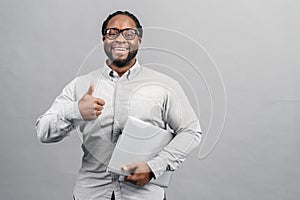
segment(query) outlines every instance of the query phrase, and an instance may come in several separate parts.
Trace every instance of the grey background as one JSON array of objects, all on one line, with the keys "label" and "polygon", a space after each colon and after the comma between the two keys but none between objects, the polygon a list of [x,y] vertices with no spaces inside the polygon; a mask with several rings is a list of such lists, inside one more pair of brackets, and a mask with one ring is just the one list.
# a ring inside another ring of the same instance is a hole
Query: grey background
[{"label": "grey background", "polygon": [[[205,46],[218,66],[224,80],[227,96],[227,109],[226,122],[221,139],[211,155],[202,161],[198,159],[197,149],[177,171],[167,192],[169,199],[194,199],[223,200],[241,199],[280,200],[284,199],[295,200],[300,197],[300,139],[299,132],[300,106],[299,81],[296,77],[299,73],[299,21],[299,0],[264,0],[242,1],[238,0],[218,1],[141,1],[137,0],[113,1],[30,0],[26,1],[2,0],[0,4],[0,32],[0,57],[1,130],[0,151],[0,199],[35,199],[52,200],[70,199],[80,162],[81,153],[79,137],[75,134],[57,144],[42,144],[37,140],[34,127],[37,117],[48,109],[54,99],[65,85],[76,76],[80,64],[87,54],[100,40],[99,31],[102,21],[110,13],[119,9],[123,10],[128,9],[137,15],[145,27],[163,27],[178,30],[187,34]],[[201,114],[200,118],[204,129],[207,130],[210,112],[207,108],[207,95],[203,95],[203,101],[199,102]],[[197,53],[184,42],[180,40],[164,40],[168,45],[181,44],[192,61],[197,62]],[[96,65],[101,66],[103,61],[92,56],[89,61],[91,65],[99,61]],[[151,42],[163,41],[159,36],[152,36]],[[144,61],[150,60],[151,56],[144,55]]]}]

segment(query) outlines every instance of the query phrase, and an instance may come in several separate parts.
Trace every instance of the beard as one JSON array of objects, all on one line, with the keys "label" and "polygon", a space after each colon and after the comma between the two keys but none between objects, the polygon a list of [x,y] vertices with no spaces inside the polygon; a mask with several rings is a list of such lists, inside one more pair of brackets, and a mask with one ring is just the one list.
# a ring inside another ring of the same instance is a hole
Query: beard
[{"label": "beard", "polygon": [[138,50],[137,49],[133,50],[130,50],[129,48],[129,52],[126,58],[125,59],[121,59],[115,58],[112,54],[112,50],[107,50],[105,47],[104,49],[107,56],[112,62],[116,67],[121,68],[125,66],[130,63],[131,60],[135,58],[138,52]]}]

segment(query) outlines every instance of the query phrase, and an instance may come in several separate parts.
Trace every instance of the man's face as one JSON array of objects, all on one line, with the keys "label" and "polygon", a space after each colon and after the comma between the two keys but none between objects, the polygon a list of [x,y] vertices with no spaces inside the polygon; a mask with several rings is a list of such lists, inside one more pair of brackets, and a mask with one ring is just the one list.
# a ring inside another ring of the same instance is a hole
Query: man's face
[{"label": "man's face", "polygon": [[[140,45],[141,39],[140,39],[137,34],[136,37],[132,40],[126,40],[121,33],[116,39],[110,39],[105,36],[103,37],[104,47],[105,52],[108,57],[109,61],[116,66],[121,68],[133,62],[138,51]],[[108,23],[106,29],[112,28],[123,29],[129,28],[136,29],[137,29],[134,21],[129,17],[125,15],[115,15]]]}]

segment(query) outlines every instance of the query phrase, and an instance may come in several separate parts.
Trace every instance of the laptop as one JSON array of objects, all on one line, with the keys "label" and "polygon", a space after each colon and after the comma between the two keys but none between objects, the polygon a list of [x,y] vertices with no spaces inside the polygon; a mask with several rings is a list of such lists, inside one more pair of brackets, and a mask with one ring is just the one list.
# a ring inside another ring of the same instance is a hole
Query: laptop
[{"label": "laptop", "polygon": [[[156,156],[173,138],[174,134],[166,130],[159,127],[130,116],[129,117],[119,138],[107,168],[107,171],[119,174],[119,175],[126,176],[131,173],[122,169],[123,166],[136,162],[146,162],[150,160]],[[169,184],[172,175],[172,171],[168,171],[166,170],[163,174],[154,180],[151,180],[151,183],[158,185],[162,187],[167,188]]]}]

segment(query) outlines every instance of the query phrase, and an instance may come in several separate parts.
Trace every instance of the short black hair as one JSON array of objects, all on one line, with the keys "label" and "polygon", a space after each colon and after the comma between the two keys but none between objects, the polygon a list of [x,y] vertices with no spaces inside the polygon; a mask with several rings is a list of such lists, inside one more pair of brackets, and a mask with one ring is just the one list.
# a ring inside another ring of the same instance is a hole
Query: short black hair
[{"label": "short black hair", "polygon": [[138,30],[138,35],[141,39],[143,35],[143,28],[139,21],[137,17],[131,13],[127,11],[117,11],[109,15],[103,23],[102,25],[102,29],[101,31],[103,36],[105,35],[105,31],[107,27],[108,22],[115,16],[118,15],[125,15],[131,18],[135,23],[136,27]]}]

